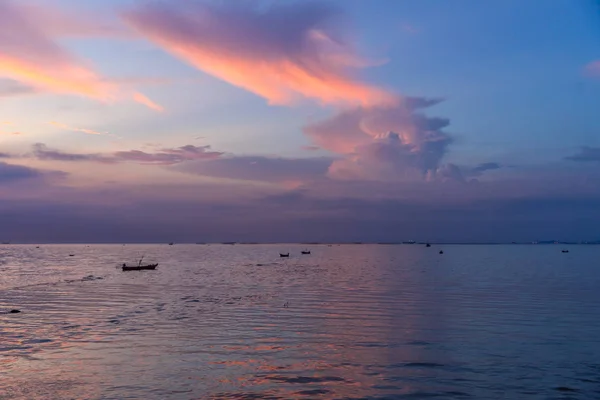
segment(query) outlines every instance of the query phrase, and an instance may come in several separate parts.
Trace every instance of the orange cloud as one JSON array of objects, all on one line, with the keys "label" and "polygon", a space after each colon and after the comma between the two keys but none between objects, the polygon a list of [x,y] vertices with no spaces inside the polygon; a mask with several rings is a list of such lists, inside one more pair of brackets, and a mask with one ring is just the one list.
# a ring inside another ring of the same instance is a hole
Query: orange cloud
[{"label": "orange cloud", "polygon": [[359,105],[366,106],[396,103],[396,95],[385,90],[359,81],[352,76],[352,70],[373,64],[359,57],[352,47],[342,41],[329,22],[335,13],[329,8],[316,4],[273,5],[263,13],[251,8],[211,5],[194,2],[153,3],[126,13],[123,18],[142,35],[179,58],[207,73],[267,99],[270,104],[280,105],[289,104],[300,97],[314,99],[326,104]]},{"label": "orange cloud", "polygon": [[[101,76],[90,67],[60,46],[52,35],[52,23],[46,28],[44,21],[29,13],[33,9],[26,7],[18,6],[10,0],[0,1],[0,77],[7,77],[41,90],[61,94],[78,95],[105,102],[111,102],[122,96],[122,92],[118,85]],[[141,103],[148,105],[150,100],[146,99]]]},{"label": "orange cloud", "polygon": [[72,127],[62,123],[54,121],[50,121],[49,124],[63,129],[76,132],[80,132],[93,135],[102,135],[107,133],[100,132],[89,129]]},{"label": "orange cloud", "polygon": [[154,102],[150,99],[144,95],[138,92],[135,92],[133,96],[134,100],[139,103],[144,105],[154,110],[159,112],[163,112],[164,108],[160,105]]},{"label": "orange cloud", "polygon": [[115,86],[104,82],[92,71],[82,67],[65,63],[57,63],[53,65],[36,64],[8,56],[4,55],[0,55],[0,73],[11,78],[51,92],[66,94],[77,94],[104,101],[110,101],[114,100],[117,89]]}]

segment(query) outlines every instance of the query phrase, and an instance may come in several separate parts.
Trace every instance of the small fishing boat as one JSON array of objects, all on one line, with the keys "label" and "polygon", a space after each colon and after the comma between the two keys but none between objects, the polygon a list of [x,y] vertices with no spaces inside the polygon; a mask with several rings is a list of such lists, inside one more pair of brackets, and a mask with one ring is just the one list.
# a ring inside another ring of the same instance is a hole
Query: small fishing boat
[{"label": "small fishing boat", "polygon": [[569,253],[569,250],[562,250],[562,253]]},{"label": "small fishing boat", "polygon": [[125,271],[145,270],[155,270],[158,265],[158,263],[154,264],[150,264],[142,265],[141,264],[137,265],[128,266],[125,264],[122,265],[122,270]]},{"label": "small fishing boat", "polygon": [[312,254],[311,253],[311,251],[309,250],[305,250],[301,251],[301,254],[306,255]]},{"label": "small fishing boat", "polygon": [[431,247],[431,244],[427,243],[425,247]]},{"label": "small fishing boat", "polygon": [[287,253],[280,253],[280,257],[284,258],[289,257],[289,252]]},{"label": "small fishing boat", "polygon": [[169,242],[168,245],[170,245],[170,246],[174,245],[174,242]]},{"label": "small fishing boat", "polygon": [[147,270],[155,270],[158,265],[158,263],[152,264],[142,264],[142,263],[144,256],[142,256],[139,261],[137,265],[129,265],[129,266],[125,263],[122,264],[122,270],[125,271]]},{"label": "small fishing boat", "polygon": [[439,254],[443,254],[445,253],[441,250],[440,249]]}]

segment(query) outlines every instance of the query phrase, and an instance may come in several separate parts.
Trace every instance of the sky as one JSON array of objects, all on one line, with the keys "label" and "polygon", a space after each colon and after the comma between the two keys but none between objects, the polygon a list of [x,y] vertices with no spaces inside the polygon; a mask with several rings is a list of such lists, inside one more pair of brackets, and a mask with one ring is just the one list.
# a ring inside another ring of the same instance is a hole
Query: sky
[{"label": "sky", "polygon": [[0,0],[0,240],[18,242],[57,242],[382,241],[495,242],[550,240],[600,240],[600,3],[593,0],[571,0],[466,2],[457,0],[220,1],[216,0]]}]

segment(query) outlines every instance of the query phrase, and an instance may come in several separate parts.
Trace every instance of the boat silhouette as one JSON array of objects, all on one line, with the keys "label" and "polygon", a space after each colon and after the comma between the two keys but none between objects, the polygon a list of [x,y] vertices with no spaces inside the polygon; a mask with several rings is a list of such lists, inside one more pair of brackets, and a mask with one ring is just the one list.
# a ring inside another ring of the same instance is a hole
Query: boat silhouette
[{"label": "boat silhouette", "polygon": [[158,263],[154,264],[141,265],[128,266],[125,264],[122,265],[122,270],[125,271],[145,270],[155,270],[158,265]]},{"label": "boat silhouette", "polygon": [[125,263],[122,264],[122,270],[125,271],[146,270],[155,270],[158,265],[158,263],[150,264],[142,264],[142,263],[144,256],[142,256],[139,261],[137,265],[129,265],[129,266]]}]

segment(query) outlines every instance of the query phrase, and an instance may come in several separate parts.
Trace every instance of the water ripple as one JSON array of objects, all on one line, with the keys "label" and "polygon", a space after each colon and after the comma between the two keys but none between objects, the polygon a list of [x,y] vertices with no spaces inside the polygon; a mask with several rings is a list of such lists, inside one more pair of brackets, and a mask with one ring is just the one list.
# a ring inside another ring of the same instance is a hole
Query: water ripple
[{"label": "water ripple", "polygon": [[[596,317],[600,302],[600,269],[595,266],[600,247],[580,246],[567,257],[557,257],[554,246],[446,246],[444,259],[422,246],[312,246],[312,255],[299,257],[301,246],[289,245],[224,246],[176,245],[80,246],[5,246],[0,249],[0,399],[84,398],[89,399],[402,399],[439,398],[443,399],[554,398],[597,399],[600,379],[600,319]],[[160,262],[158,270],[123,274],[116,266],[145,254],[147,260]],[[279,251],[291,251],[291,259],[279,260]],[[11,309],[21,309],[21,314],[8,314]]]}]

